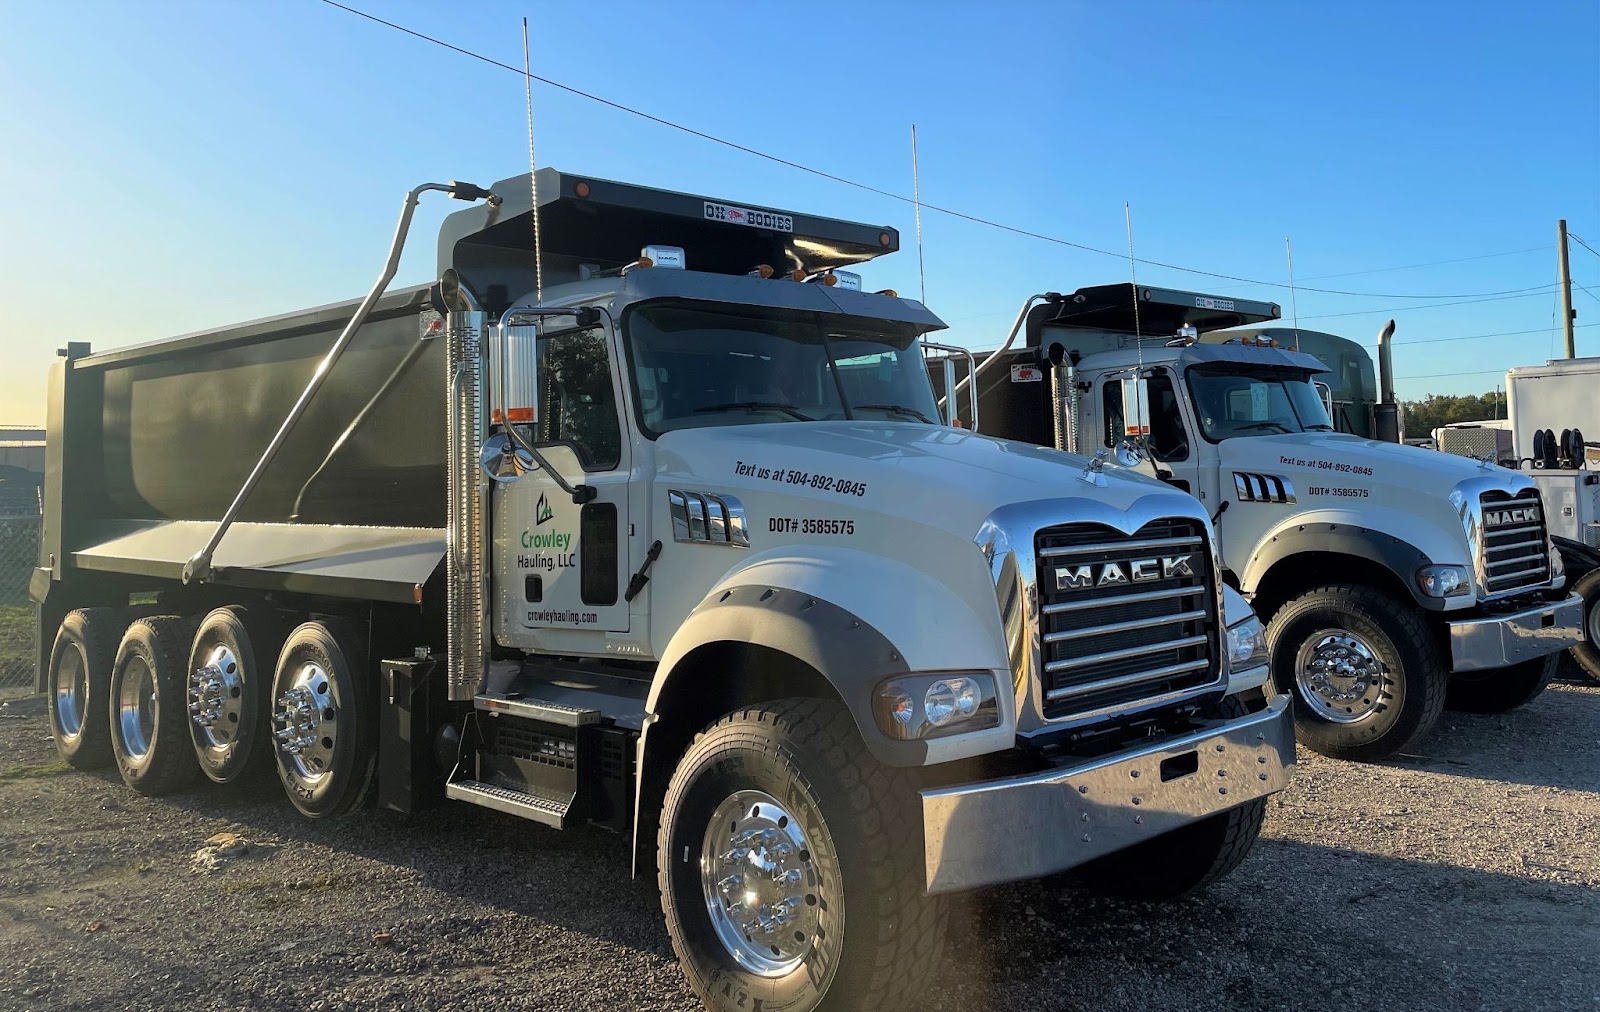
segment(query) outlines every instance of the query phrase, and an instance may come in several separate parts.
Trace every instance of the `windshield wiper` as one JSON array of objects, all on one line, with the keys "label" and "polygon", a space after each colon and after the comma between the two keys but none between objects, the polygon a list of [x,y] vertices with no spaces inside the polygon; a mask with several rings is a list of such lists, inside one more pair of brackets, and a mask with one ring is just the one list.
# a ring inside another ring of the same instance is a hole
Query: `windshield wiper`
[{"label": "windshield wiper", "polygon": [[929,418],[919,411],[907,406],[892,404],[862,404],[851,406],[856,410],[879,410],[911,416],[926,424],[933,424]]},{"label": "windshield wiper", "polygon": [[1310,431],[1335,431],[1333,426],[1320,423],[1315,423],[1313,424],[1304,426],[1304,429]]},{"label": "windshield wiper", "polygon": [[776,412],[786,414],[798,420],[810,421],[815,419],[797,410],[794,405],[765,401],[742,401],[703,406],[695,409],[695,413],[710,413],[743,410],[751,413]]},{"label": "windshield wiper", "polygon": [[1273,428],[1282,433],[1291,433],[1295,431],[1276,421],[1258,421],[1233,426],[1236,431],[1242,431],[1265,428]]}]

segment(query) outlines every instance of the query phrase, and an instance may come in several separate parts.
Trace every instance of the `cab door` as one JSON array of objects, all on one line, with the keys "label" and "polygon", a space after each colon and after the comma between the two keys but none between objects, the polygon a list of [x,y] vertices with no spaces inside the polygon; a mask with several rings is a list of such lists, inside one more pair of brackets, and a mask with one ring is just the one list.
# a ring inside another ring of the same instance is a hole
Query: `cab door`
[{"label": "cab door", "polygon": [[561,327],[563,320],[542,324],[537,341],[538,414],[519,430],[570,486],[586,485],[595,491],[592,500],[578,504],[544,468],[530,468],[520,480],[497,487],[494,507],[496,599],[501,603],[499,639],[509,644],[540,646],[552,630],[628,632],[630,608],[623,595],[627,580],[630,449],[619,408],[622,398],[611,338],[605,327]]},{"label": "cab door", "polygon": [[[1182,393],[1169,370],[1159,367],[1147,370],[1143,383],[1136,388],[1131,373],[1111,373],[1098,378],[1093,392],[1102,422],[1099,444],[1112,451],[1123,439],[1134,440],[1143,446],[1147,458],[1139,465],[1139,470],[1192,494],[1204,491],[1193,427],[1184,410]],[[1143,418],[1139,417],[1141,408],[1137,402],[1142,402]]]}]

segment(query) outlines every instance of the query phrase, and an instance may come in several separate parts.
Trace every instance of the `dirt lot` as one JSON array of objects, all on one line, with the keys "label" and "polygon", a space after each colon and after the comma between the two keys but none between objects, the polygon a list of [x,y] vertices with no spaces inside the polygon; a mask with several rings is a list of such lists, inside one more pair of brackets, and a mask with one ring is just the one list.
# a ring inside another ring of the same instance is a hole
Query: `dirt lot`
[{"label": "dirt lot", "polygon": [[[127,792],[113,772],[85,776],[58,765],[37,699],[0,707],[0,1009],[619,1009],[691,1008],[649,888],[627,880],[624,844],[600,832],[559,833],[465,806],[449,806],[409,822],[373,812],[327,826],[300,821],[271,787],[240,798],[202,790],[155,802]],[[1600,1007],[1600,687],[1559,685],[1519,713],[1492,718],[1448,715],[1420,754],[1378,767],[1339,764],[1303,752],[1293,787],[1271,804],[1265,837],[1241,869],[1205,897],[1168,907],[1117,904],[1020,885],[965,899],[953,917],[954,939],[930,1009],[999,1009],[1565,1009]],[[209,837],[227,830],[246,839],[247,854],[196,856]]]}]

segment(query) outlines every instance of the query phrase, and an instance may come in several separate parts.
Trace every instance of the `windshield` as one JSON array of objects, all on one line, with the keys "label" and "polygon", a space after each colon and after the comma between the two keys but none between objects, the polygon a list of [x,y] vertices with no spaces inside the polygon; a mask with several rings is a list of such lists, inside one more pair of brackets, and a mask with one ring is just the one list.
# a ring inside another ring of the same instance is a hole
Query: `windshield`
[{"label": "windshield", "polygon": [[937,409],[915,332],[881,321],[831,318],[825,314],[683,303],[652,303],[629,311],[626,328],[632,378],[642,428],[649,436],[681,428],[718,425],[865,418],[937,424]]},{"label": "windshield", "polygon": [[1303,373],[1269,369],[1241,370],[1236,365],[1222,368],[1190,368],[1188,375],[1197,417],[1204,437],[1213,442],[1228,438],[1266,434],[1333,430],[1325,407],[1309,377]]}]

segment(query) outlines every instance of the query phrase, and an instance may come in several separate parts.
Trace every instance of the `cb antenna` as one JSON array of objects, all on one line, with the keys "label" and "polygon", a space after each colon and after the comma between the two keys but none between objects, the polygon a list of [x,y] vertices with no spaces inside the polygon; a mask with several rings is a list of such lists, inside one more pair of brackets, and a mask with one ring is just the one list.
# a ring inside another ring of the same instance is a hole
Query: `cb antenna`
[{"label": "cb antenna", "polygon": [[[1136,379],[1143,377],[1142,349],[1142,329],[1139,311],[1140,295],[1137,283],[1133,233],[1131,221],[1131,204],[1125,200],[1125,220],[1130,271],[1130,282],[1133,306],[1133,316],[1135,328],[1137,367]],[[1135,418],[1140,420],[1138,427],[1141,444],[1145,435],[1144,430],[1145,407],[1143,403],[1143,389],[1141,384],[1135,383],[1136,406]]]},{"label": "cb antenna", "polygon": [[531,68],[528,20],[525,16],[522,20],[522,31],[524,55],[524,65],[530,170],[531,207],[536,305],[542,306],[542,252],[536,154],[535,150]]},{"label": "cb antenna", "polygon": [[1297,294],[1294,279],[1291,238],[1285,236],[1285,242],[1286,254],[1288,266],[1289,282],[1291,293],[1291,304],[1294,332],[1294,350],[1299,351],[1299,340],[1297,302]]},{"label": "cb antenna", "polygon": [[925,273],[924,264],[922,222],[920,198],[920,186],[918,166],[916,125],[912,123],[911,128],[911,139],[913,166],[914,202],[919,274],[919,285],[920,301],[926,305]]}]

